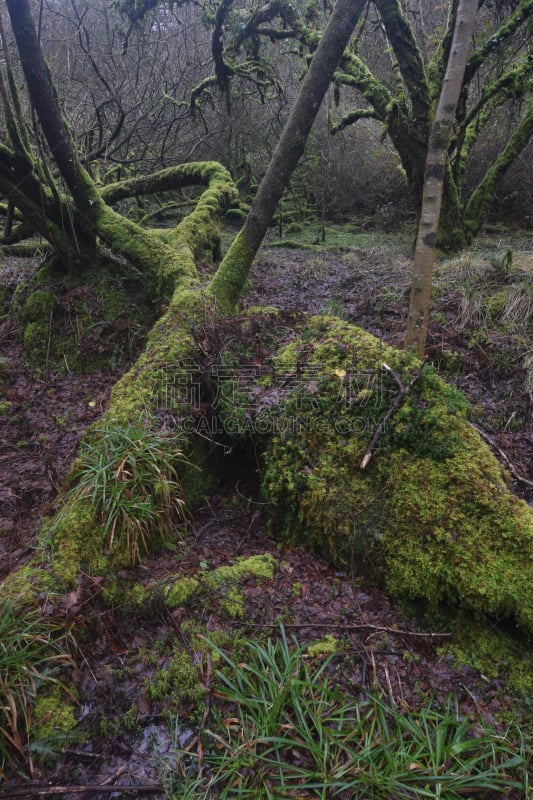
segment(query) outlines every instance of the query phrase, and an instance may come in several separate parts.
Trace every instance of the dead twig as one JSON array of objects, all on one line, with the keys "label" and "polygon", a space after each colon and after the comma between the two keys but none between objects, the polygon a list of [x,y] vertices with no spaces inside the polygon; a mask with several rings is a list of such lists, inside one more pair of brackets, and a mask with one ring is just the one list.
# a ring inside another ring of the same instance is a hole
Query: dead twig
[{"label": "dead twig", "polygon": [[[363,624],[325,623],[309,622],[307,623],[283,623],[283,628],[291,630],[296,630],[304,628],[320,628],[344,631],[368,631],[394,634],[406,637],[425,638],[448,638],[453,634],[444,632],[440,633],[428,632],[429,633],[411,631],[383,626],[361,623]],[[279,629],[280,625],[272,623],[247,623],[246,627],[274,629]],[[241,624],[236,622],[232,622],[233,627]]]},{"label": "dead twig", "polygon": [[360,469],[364,471],[371,459],[379,441],[386,428],[387,424],[403,403],[405,398],[420,377],[426,363],[424,359],[420,368],[406,387],[392,368],[385,363],[382,364],[383,368],[389,373],[396,383],[399,390],[391,406],[378,426],[374,434],[360,465]]},{"label": "dead twig", "polygon": [[71,786],[65,785],[50,786],[14,787],[10,787],[7,794],[4,793],[0,794],[0,800],[15,800],[15,798],[29,798],[46,797],[57,795],[77,794],[81,795],[92,792],[99,793],[106,792],[120,794],[136,794],[145,793],[164,794],[163,787],[155,784],[139,785],[134,786],[122,785],[88,784],[86,785]]},{"label": "dead twig", "polygon": [[497,452],[515,479],[516,480],[528,486],[533,487],[533,482],[521,475],[516,469],[514,465],[506,454],[494,441],[486,432],[474,423],[469,423],[487,443],[491,448]]}]

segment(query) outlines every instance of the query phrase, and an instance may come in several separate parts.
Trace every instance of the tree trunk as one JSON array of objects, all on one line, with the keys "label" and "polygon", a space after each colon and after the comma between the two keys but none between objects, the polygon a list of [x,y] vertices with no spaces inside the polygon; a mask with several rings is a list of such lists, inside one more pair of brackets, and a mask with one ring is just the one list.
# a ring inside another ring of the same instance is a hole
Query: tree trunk
[{"label": "tree trunk", "polygon": [[501,183],[506,172],[518,156],[527,145],[533,133],[533,104],[530,104],[528,112],[514,132],[507,144],[476,189],[470,198],[464,213],[464,219],[463,223],[465,227],[467,240],[472,241],[479,231],[485,219],[487,213],[495,197],[496,192]]},{"label": "tree trunk", "polygon": [[477,0],[460,0],[457,12],[453,40],[435,118],[432,126],[426,162],[423,197],[415,252],[405,348],[416,351],[420,358],[424,355],[429,317],[434,259],[446,168],[447,151],[452,137],[454,120],[461,89],[478,6]]},{"label": "tree trunk", "polygon": [[332,16],[315,52],[299,93],[265,175],[261,183],[243,227],[235,239],[209,286],[224,311],[231,311],[237,304],[254,258],[270,225],[277,206],[303,152],[314,121],[337,66],[367,0],[337,0]]}]

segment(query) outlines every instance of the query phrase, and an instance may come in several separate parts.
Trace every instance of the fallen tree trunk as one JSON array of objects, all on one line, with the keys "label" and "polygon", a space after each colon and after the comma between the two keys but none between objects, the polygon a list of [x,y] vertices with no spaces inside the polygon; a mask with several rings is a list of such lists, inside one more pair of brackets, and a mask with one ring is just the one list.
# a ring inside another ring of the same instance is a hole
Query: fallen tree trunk
[{"label": "fallen tree trunk", "polygon": [[[392,349],[354,326],[326,317],[290,321],[276,312],[252,314],[231,324],[222,314],[235,307],[261,236],[239,237],[205,292],[196,267],[197,254],[213,246],[213,224],[236,193],[227,171],[213,163],[157,176],[161,182],[197,178],[207,186],[193,213],[165,235],[143,230],[112,210],[79,165],[70,165],[73,194],[79,192],[92,229],[114,248],[154,275],[157,291],[171,296],[167,310],[151,331],[147,345],[137,363],[114,387],[106,414],[87,435],[53,519],[44,524],[40,542],[51,545],[48,572],[36,560],[23,572],[10,576],[2,591],[30,603],[43,588],[61,592],[74,585],[81,573],[114,581],[119,568],[130,566],[173,538],[180,541],[183,504],[213,492],[218,454],[224,446],[240,445],[261,453],[258,465],[270,524],[275,534],[300,542],[357,571],[368,570],[394,594],[421,598],[435,605],[443,599],[498,618],[513,617],[526,631],[533,632],[533,539],[531,510],[508,491],[498,463],[466,421],[467,405],[463,397],[425,369],[393,418],[386,417],[398,387],[382,366],[384,360],[405,387],[421,366],[414,356]],[[104,483],[89,478],[102,474],[100,457],[111,434],[123,456]],[[139,468],[128,463],[132,443],[147,448],[145,480],[137,482]],[[389,420],[367,470],[358,468],[382,419]],[[136,187],[130,182],[108,188],[108,198],[124,196]],[[282,147],[273,163],[290,169],[295,153],[289,137],[290,164],[284,162]],[[273,198],[279,173],[274,169],[264,190]],[[255,380],[241,386],[241,377],[250,375],[250,364],[260,364]],[[334,9],[353,16],[356,12],[340,1]],[[261,350],[250,353],[249,334]],[[320,45],[311,64],[320,64]],[[335,59],[327,58],[328,69],[333,72]],[[268,213],[262,216],[261,229],[267,224]]]},{"label": "fallen tree trunk", "polygon": [[[505,472],[468,421],[468,404],[464,397],[411,355],[394,349],[357,327],[332,317],[296,317],[276,309],[256,310],[233,320],[219,319],[212,298],[199,291],[177,291],[167,315],[155,326],[147,349],[135,367],[114,388],[106,416],[88,437],[93,443],[110,435],[130,437],[132,420],[150,437],[153,424],[167,431],[170,458],[174,457],[186,501],[216,492],[216,455],[225,447],[255,454],[267,522],[274,536],[295,544],[302,544],[336,564],[371,577],[394,596],[422,600],[434,608],[443,603],[500,620],[512,619],[526,632],[533,633],[533,510],[511,493]],[[158,511],[144,551],[131,549],[127,528],[109,530],[98,503],[98,490],[82,494],[77,491],[80,463],[71,472],[71,489],[61,497],[57,516],[44,527],[42,536],[53,542],[50,573],[41,573],[38,584],[61,592],[75,585],[80,574],[104,577],[111,587],[118,571],[166,544],[161,534],[163,510]],[[392,418],[387,416],[399,390],[391,372],[410,390]],[[388,419],[367,468],[360,466],[375,431]],[[175,545],[186,536],[177,514],[169,529]],[[7,582],[3,592],[16,590],[17,577]],[[183,462],[183,455],[196,462],[196,469]],[[157,494],[156,476],[151,490]]]}]

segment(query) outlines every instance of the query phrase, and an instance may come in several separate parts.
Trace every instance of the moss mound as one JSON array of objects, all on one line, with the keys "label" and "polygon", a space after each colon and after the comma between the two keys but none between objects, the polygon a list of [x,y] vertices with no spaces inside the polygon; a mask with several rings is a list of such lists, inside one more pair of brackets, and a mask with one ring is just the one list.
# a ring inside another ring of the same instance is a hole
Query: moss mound
[{"label": "moss mound", "polygon": [[122,266],[111,261],[81,274],[66,275],[58,271],[53,262],[46,264],[32,277],[18,284],[13,297],[13,309],[23,328],[24,345],[29,361],[37,365],[56,366],[75,372],[83,373],[101,369],[113,370],[130,364],[146,337],[147,329],[153,321],[154,310],[143,297],[142,284],[138,276],[129,272]]},{"label": "moss mound", "polygon": [[[442,381],[430,366],[422,367],[414,357],[392,348],[357,327],[332,317],[318,317],[288,325],[272,312],[253,312],[240,326],[248,332],[245,356],[250,364],[262,347],[262,366],[251,376],[236,365],[218,410],[225,428],[263,448],[262,490],[269,503],[271,532],[294,543],[302,543],[334,562],[371,575],[396,597],[421,598],[435,607],[442,601],[501,619],[512,618],[527,631],[533,632],[533,513],[529,507],[510,492],[502,468],[467,420],[469,407],[463,395]],[[374,434],[399,394],[398,380],[406,387],[416,378],[395,414],[387,422],[366,470],[360,465]],[[265,356],[265,345],[277,327],[277,346]],[[233,363],[243,364],[243,336]]]}]

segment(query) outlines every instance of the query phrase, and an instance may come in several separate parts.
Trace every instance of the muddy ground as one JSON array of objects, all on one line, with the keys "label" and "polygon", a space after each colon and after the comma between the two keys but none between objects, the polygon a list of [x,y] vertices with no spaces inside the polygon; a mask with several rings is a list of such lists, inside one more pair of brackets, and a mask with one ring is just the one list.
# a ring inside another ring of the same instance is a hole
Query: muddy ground
[{"label": "muddy ground", "polygon": [[[101,601],[99,584],[87,582],[62,603],[63,613],[76,627],[75,667],[71,676],[79,694],[81,739],[58,749],[56,760],[40,763],[37,758],[31,775],[27,763],[16,763],[12,778],[0,791],[0,797],[45,796],[72,800],[78,798],[166,797],[164,788],[181,779],[175,761],[199,715],[193,704],[170,697],[152,701],[146,688],[158,668],[168,663],[179,646],[198,660],[206,683],[208,667],[204,654],[194,652],[194,629],[254,637],[276,634],[280,621],[302,646],[329,633],[342,639],[342,647],[333,662],[336,680],[351,690],[378,689],[414,709],[426,697],[441,703],[449,691],[457,694],[463,714],[479,713],[496,724],[503,714],[526,726],[529,710],[509,692],[505,675],[488,676],[442,652],[443,638],[435,637],[429,629],[377,589],[299,550],[282,549],[264,531],[261,503],[254,497],[254,477],[235,472],[191,523],[186,546],[142,565],[131,577],[147,583],[172,573],[188,575],[234,562],[240,556],[271,552],[278,562],[273,580],[262,583],[250,578],[243,585],[245,612],[242,620],[231,619],[216,591],[173,613],[156,608],[149,618],[136,618],[117,607],[110,609]],[[18,323],[9,317],[0,324],[0,367],[6,377],[2,399],[11,405],[0,421],[0,572],[2,577],[21,566],[33,551],[41,517],[53,511],[54,499],[85,427],[99,416],[119,372],[77,375],[56,369],[35,370],[27,364]],[[245,302],[341,315],[393,344],[400,345],[406,320],[409,279],[409,240],[400,236],[375,237],[368,235],[349,245],[295,249],[291,246],[264,246],[257,260]],[[429,357],[444,375],[461,387],[473,402],[478,422],[514,476],[513,489],[531,503],[533,497],[532,387],[523,335],[489,328],[482,340],[464,323],[465,297],[448,261],[437,268],[438,293],[429,338]],[[522,236],[512,241],[515,267],[522,272],[532,270],[531,242]],[[474,259],[490,265],[490,258],[508,245],[492,236],[479,246]],[[455,265],[462,278],[472,269],[472,259],[466,267]],[[13,265],[8,280],[16,280]]]}]

